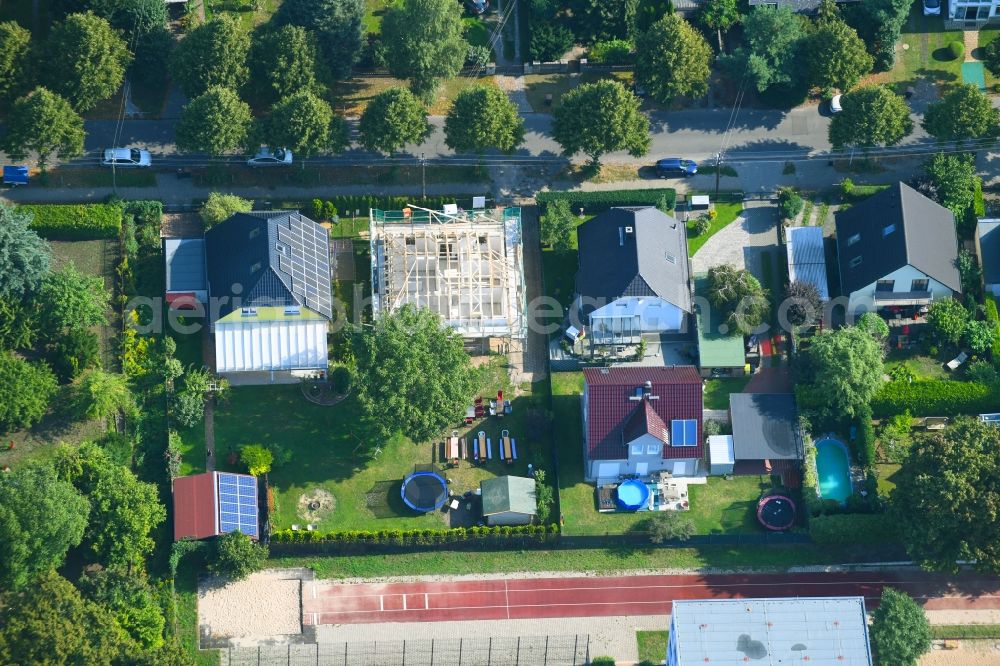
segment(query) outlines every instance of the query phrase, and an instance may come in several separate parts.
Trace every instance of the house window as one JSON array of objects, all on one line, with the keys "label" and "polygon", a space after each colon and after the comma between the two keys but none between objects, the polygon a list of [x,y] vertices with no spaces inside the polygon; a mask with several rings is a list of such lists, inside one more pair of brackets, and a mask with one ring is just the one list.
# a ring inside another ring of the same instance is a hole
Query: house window
[{"label": "house window", "polygon": [[862,264],[862,256],[858,255],[849,261],[849,268],[855,268]]},{"label": "house window", "polygon": [[848,247],[860,242],[860,234],[853,234],[848,238],[847,243]]},{"label": "house window", "polygon": [[916,292],[924,292],[928,291],[929,285],[929,280],[925,278],[923,279],[913,279],[911,283],[911,291]]},{"label": "house window", "polygon": [[254,273],[258,272],[261,268],[261,262],[257,262],[253,264],[252,264],[250,268],[250,273]]},{"label": "house window", "polygon": [[875,288],[876,292],[890,292],[894,291],[894,280],[888,279],[881,280],[877,280]]},{"label": "house window", "polygon": [[883,228],[882,234],[885,238],[896,230],[896,224],[889,224]]},{"label": "house window", "polygon": [[633,443],[631,446],[631,451],[630,455],[636,456],[639,455],[643,455],[644,449],[644,445],[641,443]]},{"label": "house window", "polygon": [[692,419],[688,420],[675,419],[671,421],[671,446],[697,446],[697,420]]},{"label": "house window", "polygon": [[646,455],[654,455],[659,454],[660,450],[660,446],[657,444],[648,444],[646,447]]},{"label": "house window", "polygon": [[675,255],[669,252],[666,252],[666,261],[672,264],[676,264],[677,260]]}]

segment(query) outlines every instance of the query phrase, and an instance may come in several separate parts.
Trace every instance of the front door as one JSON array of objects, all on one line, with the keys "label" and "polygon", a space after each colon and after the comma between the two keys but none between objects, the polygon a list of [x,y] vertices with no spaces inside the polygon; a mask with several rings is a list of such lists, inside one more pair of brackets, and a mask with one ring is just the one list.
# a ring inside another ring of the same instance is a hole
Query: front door
[{"label": "front door", "polygon": [[636,464],[636,474],[641,477],[645,477],[648,473],[649,463],[645,462],[641,462]]}]

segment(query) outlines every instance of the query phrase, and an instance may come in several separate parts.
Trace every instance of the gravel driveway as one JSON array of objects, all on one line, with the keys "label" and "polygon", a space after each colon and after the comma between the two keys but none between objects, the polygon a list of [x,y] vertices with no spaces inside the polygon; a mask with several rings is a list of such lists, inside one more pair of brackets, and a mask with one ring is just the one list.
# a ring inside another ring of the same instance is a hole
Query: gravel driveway
[{"label": "gravel driveway", "polygon": [[741,268],[748,268],[759,280],[761,276],[760,257],[762,251],[777,248],[777,237],[776,233],[777,211],[775,206],[765,201],[746,202],[744,211],[735,221],[712,236],[698,251],[692,259],[692,269],[695,274],[707,272],[709,268],[721,265],[731,265]]}]

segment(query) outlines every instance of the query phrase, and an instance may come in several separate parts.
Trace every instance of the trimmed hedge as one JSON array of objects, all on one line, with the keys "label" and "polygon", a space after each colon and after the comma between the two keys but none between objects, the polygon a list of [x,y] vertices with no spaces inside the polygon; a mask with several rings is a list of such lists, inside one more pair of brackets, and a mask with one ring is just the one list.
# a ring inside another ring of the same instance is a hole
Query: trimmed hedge
[{"label": "trimmed hedge", "polygon": [[[426,208],[439,210],[447,203],[456,203],[465,208],[471,208],[472,195],[459,197],[451,196],[430,196],[422,199],[418,196],[341,196],[319,199],[328,208],[335,208],[340,216],[349,217],[357,210],[360,216],[367,218],[371,208],[383,210],[400,210],[410,204],[414,204]],[[308,202],[296,201],[279,202],[277,208],[297,208],[306,216],[315,215],[313,200]]]},{"label": "trimmed hedge", "polygon": [[945,416],[970,415],[994,411],[1000,399],[1000,388],[979,383],[948,380],[926,380],[913,382],[891,381],[882,385],[872,403],[872,412],[876,417],[883,418],[900,414],[908,410],[915,416]]},{"label": "trimmed hedge", "polygon": [[640,206],[644,205],[657,206],[662,198],[666,198],[669,207],[674,208],[676,201],[676,190],[672,188],[651,189],[598,191],[557,191],[539,192],[536,196],[536,202],[541,205],[547,205],[550,201],[561,200],[569,201],[572,211],[577,213],[579,208],[583,206],[585,213],[598,213],[613,207],[633,205]]},{"label": "trimmed hedge", "polygon": [[522,546],[533,543],[537,544],[552,543],[558,539],[560,528],[557,523],[546,525],[504,526],[457,528],[439,530],[427,529],[363,531],[337,531],[331,532],[279,530],[272,533],[270,539],[271,544],[325,544],[331,550],[355,551],[381,547],[398,548],[418,547],[445,544],[472,544],[479,543],[495,545],[508,544]]},{"label": "trimmed hedge", "polygon": [[995,298],[990,294],[986,294],[984,301],[984,314],[986,321],[992,325],[993,329],[993,341],[991,347],[991,355],[994,362],[1000,360],[1000,316]]},{"label": "trimmed hedge", "polygon": [[122,222],[122,208],[115,204],[61,204],[55,205],[30,204],[18,206],[20,209],[32,213],[34,217],[31,226],[41,237],[51,240],[90,240],[112,238],[117,238],[120,234]]},{"label": "trimmed hedge", "polygon": [[892,522],[888,520],[885,514],[856,514],[843,514],[814,516],[809,519],[809,534],[814,542],[820,544],[867,544],[894,543],[899,541],[899,536]]}]

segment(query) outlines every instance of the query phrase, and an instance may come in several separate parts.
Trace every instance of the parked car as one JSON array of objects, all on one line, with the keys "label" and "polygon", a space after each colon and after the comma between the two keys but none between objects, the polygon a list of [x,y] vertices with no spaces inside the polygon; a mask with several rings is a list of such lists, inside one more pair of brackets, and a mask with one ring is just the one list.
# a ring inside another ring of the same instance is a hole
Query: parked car
[{"label": "parked car", "polygon": [[489,8],[488,0],[464,0],[463,3],[467,10],[474,15],[481,15],[486,13]]},{"label": "parked car", "polygon": [[941,14],[941,0],[923,0],[923,14],[926,16],[936,16]]},{"label": "parked car", "polygon": [[698,170],[696,162],[687,159],[677,158],[666,158],[658,161],[655,166],[657,176],[660,178],[677,177],[689,177],[697,174]]},{"label": "parked car", "polygon": [[248,166],[254,167],[277,166],[290,166],[293,161],[293,153],[289,150],[281,148],[273,149],[263,146],[257,153],[247,161]]},{"label": "parked car", "polygon": [[837,94],[831,98],[830,103],[830,113],[835,114],[841,112],[843,109],[841,104],[842,94]]},{"label": "parked car", "polygon": [[103,166],[126,167],[149,167],[151,164],[151,158],[150,153],[146,150],[141,149],[119,148],[111,148],[103,151],[101,163]]}]

